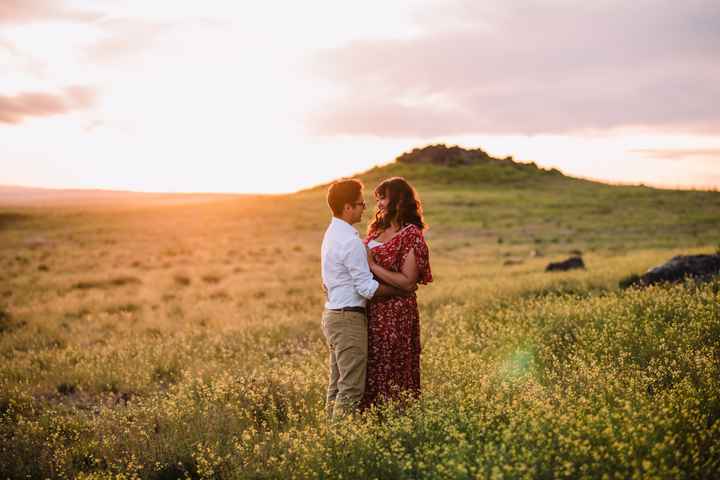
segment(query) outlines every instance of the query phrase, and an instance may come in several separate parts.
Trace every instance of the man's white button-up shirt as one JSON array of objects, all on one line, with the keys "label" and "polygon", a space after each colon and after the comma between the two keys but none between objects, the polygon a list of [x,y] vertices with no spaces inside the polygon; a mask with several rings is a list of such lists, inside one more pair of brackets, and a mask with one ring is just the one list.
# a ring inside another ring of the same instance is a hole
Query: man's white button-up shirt
[{"label": "man's white button-up shirt", "polygon": [[379,286],[369,269],[366,249],[361,240],[358,231],[352,226],[343,220],[333,217],[331,222],[324,235],[321,250],[321,266],[323,283],[327,291],[327,301],[324,308],[331,309],[337,309],[347,307],[365,306],[367,300],[371,299]]}]

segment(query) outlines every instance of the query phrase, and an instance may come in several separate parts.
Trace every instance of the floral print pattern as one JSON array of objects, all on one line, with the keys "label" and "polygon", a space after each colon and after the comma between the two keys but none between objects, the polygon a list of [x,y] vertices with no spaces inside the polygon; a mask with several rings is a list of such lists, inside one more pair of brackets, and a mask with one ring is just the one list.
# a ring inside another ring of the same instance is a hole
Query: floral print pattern
[{"label": "floral print pattern", "polygon": [[[419,315],[416,294],[405,297],[385,297],[371,301],[368,305],[368,355],[366,389],[361,405],[364,408],[389,400],[399,400],[403,395],[420,396],[420,355],[421,351]],[[384,268],[395,272],[400,271],[409,253],[413,250],[419,273],[418,283],[426,284],[432,281],[429,259],[429,251],[421,230],[415,224],[406,227],[385,243],[371,249],[377,263]],[[379,231],[367,236],[366,243],[378,237]]]}]

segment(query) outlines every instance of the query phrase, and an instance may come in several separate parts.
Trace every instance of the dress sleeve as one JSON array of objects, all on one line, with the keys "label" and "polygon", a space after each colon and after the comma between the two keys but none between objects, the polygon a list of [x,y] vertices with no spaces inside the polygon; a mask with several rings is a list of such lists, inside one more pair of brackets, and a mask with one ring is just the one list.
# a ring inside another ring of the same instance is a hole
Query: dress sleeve
[{"label": "dress sleeve", "polygon": [[404,236],[402,256],[400,264],[401,268],[410,252],[414,250],[415,259],[418,269],[418,283],[422,284],[426,284],[433,281],[429,260],[429,250],[421,230],[416,226],[412,225],[406,229]]}]

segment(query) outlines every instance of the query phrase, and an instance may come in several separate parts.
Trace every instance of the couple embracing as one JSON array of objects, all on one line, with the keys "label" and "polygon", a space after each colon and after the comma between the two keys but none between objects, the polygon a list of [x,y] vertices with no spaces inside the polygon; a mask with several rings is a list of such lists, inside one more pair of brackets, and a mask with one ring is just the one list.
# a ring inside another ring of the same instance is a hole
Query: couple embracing
[{"label": "couple embracing", "polygon": [[387,401],[417,398],[420,393],[420,339],[419,316],[415,292],[418,286],[432,281],[428,248],[423,235],[425,227],[421,206],[414,188],[402,177],[394,177],[381,182],[374,190],[377,207],[374,219],[370,222],[366,239],[362,240],[353,225],[359,223],[366,208],[362,183],[353,179],[335,182],[328,188],[327,201],[333,216],[322,243],[321,254],[323,284],[327,298],[322,318],[322,328],[330,350],[330,375],[327,393],[326,411],[329,418],[334,419]]}]

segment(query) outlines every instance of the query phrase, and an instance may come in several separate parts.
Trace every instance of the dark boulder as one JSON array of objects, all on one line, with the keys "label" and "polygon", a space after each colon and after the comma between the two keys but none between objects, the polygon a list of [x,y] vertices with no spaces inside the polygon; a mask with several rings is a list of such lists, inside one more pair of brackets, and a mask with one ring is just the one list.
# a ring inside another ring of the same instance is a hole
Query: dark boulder
[{"label": "dark boulder", "polygon": [[555,271],[566,271],[574,269],[585,269],[585,265],[582,258],[578,256],[574,256],[560,262],[552,262],[547,265],[545,270],[546,272]]},{"label": "dark boulder", "polygon": [[626,288],[632,286],[646,286],[661,283],[675,283],[683,281],[686,277],[690,277],[700,280],[708,280],[716,275],[720,274],[720,254],[703,254],[686,256],[680,255],[674,257],[664,264],[650,269],[644,274],[639,276],[633,275],[621,281],[619,286]]}]

